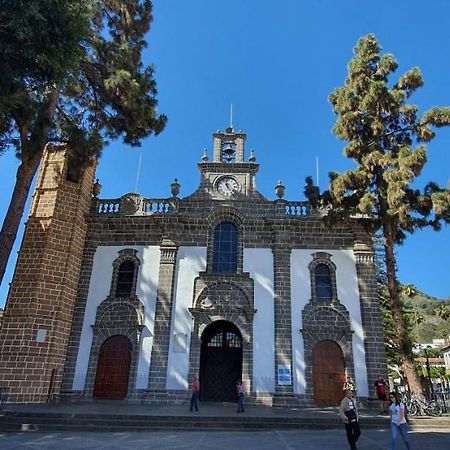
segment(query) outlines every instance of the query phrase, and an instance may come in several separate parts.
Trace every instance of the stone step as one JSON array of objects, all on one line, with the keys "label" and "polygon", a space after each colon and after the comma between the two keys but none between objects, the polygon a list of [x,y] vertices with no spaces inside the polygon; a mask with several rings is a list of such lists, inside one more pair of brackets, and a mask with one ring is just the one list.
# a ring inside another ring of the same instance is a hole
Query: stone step
[{"label": "stone step", "polygon": [[[209,415],[204,412],[181,415],[129,414],[95,413],[45,412],[13,411],[0,411],[0,431],[38,431],[42,432],[71,431],[91,431],[95,432],[177,430],[253,430],[259,430],[276,429],[280,430],[299,429],[339,429],[343,426],[339,417],[335,414],[300,414],[296,416],[283,416],[282,412],[267,416],[254,414],[218,415]],[[411,429],[430,428],[450,428],[450,417],[443,417],[437,418],[426,417],[422,418],[410,418]],[[360,420],[361,428],[367,428],[388,429],[390,420],[386,417],[380,416],[361,415]]]},{"label": "stone step", "polygon": [[[5,412],[0,418],[0,431],[124,431],[177,430],[228,430],[299,429],[342,428],[342,423],[338,417],[300,417],[296,418],[290,417],[263,417],[239,415],[235,417],[187,416],[153,416],[135,415],[129,416],[125,415],[79,414],[36,414],[13,412]],[[361,420],[361,426],[368,427],[386,428],[388,424],[385,418],[375,418],[365,418]]]}]

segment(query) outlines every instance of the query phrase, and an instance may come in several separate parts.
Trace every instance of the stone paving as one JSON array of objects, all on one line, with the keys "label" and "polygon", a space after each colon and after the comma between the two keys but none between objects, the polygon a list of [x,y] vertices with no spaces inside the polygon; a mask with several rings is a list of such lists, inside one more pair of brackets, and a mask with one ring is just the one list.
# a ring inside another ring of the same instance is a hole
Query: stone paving
[{"label": "stone paving", "polygon": [[[275,449],[286,450],[320,450],[346,450],[348,446],[345,437],[344,429],[316,431],[307,430],[293,431],[278,431],[240,432],[236,431],[212,432],[180,432],[172,431],[128,433],[0,433],[0,446],[1,450],[24,449],[62,449],[66,450],[97,449],[123,450],[130,449],[179,450],[189,449],[208,450],[271,450]],[[419,450],[429,448],[436,450],[450,450],[450,429],[448,430],[429,430],[409,433],[413,450]],[[358,444],[358,450],[390,450],[390,436],[388,430],[362,430],[362,434]],[[398,450],[405,448],[403,443],[399,441]]]}]

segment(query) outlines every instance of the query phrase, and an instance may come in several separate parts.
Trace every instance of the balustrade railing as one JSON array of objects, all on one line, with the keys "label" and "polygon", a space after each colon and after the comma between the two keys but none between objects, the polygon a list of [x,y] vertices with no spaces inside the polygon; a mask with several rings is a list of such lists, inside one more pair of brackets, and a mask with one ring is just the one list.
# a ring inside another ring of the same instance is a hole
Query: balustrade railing
[{"label": "balustrade railing", "polygon": [[[100,215],[140,215],[169,214],[177,211],[180,200],[175,198],[163,199],[149,199],[141,197],[136,194],[128,194],[120,198],[114,199],[94,199],[92,213]],[[317,214],[319,212],[314,210],[307,201],[283,201],[277,200],[273,203],[275,207],[274,212],[275,216],[282,217],[304,217]]]},{"label": "balustrade railing", "polygon": [[164,214],[170,213],[176,211],[176,202],[166,199],[148,199],[136,196],[126,196],[116,199],[98,199],[93,202],[93,213],[101,215],[141,215]]},{"label": "balustrade railing", "polygon": [[304,202],[300,201],[298,202],[286,202],[284,206],[284,213],[285,215],[294,216],[307,216],[311,214],[311,207],[309,203],[305,201]]}]

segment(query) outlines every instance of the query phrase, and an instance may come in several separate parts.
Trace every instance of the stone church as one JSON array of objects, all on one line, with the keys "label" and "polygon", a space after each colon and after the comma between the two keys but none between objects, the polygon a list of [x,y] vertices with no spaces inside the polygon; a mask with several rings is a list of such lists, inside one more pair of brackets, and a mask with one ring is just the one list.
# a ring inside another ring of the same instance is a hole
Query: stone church
[{"label": "stone church", "polygon": [[250,402],[274,405],[335,406],[341,398],[345,375],[355,378],[360,400],[367,399],[373,381],[386,367],[371,236],[366,233],[359,218],[329,230],[322,224],[322,215],[305,202],[284,200],[284,187],[280,182],[275,189],[277,200],[266,199],[255,186],[259,166],[252,152],[245,155],[246,134],[230,128],[213,134],[212,160],[205,153],[198,167],[201,179],[197,190],[187,197],[179,198],[180,185],[174,180],[169,198],[153,199],[130,193],[116,199],[99,199],[100,184],[95,181],[95,166],[81,173],[72,169],[70,150],[48,146],[41,168],[0,332],[0,387],[4,387],[10,403],[112,399],[144,403],[184,403],[190,396],[190,384],[196,375],[201,381],[201,401],[236,401],[236,380],[243,380]]}]

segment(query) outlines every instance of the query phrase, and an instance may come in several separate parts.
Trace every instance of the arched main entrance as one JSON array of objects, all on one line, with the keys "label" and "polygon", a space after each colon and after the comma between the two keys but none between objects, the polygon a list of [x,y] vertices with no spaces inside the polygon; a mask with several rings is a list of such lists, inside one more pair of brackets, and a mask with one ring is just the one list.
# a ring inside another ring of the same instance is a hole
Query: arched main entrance
[{"label": "arched main entrance", "polygon": [[328,340],[324,340],[315,345],[313,349],[313,372],[314,394],[314,399],[317,406],[338,406],[344,394],[342,389],[345,378],[344,357],[341,347],[333,341]]},{"label": "arched main entrance", "polygon": [[131,354],[132,345],[129,339],[122,335],[117,335],[109,338],[103,343],[100,350],[93,394],[93,397],[97,399],[123,399],[127,396],[129,374],[130,370]]},{"label": "arched main entrance", "polygon": [[237,327],[231,323],[226,321],[216,321],[208,326],[203,332],[202,337],[200,367],[201,397],[202,401],[228,401],[233,402],[237,400],[236,382],[242,378],[242,337]]}]

